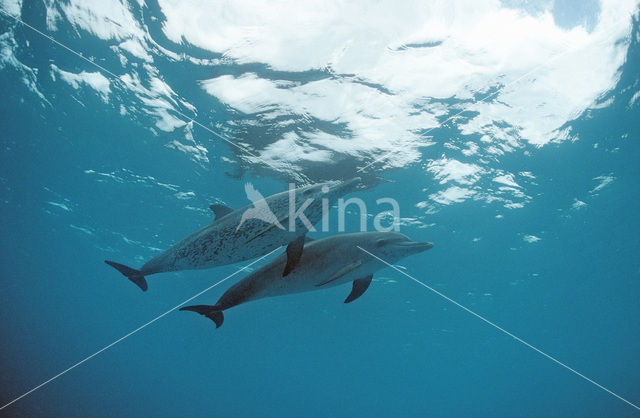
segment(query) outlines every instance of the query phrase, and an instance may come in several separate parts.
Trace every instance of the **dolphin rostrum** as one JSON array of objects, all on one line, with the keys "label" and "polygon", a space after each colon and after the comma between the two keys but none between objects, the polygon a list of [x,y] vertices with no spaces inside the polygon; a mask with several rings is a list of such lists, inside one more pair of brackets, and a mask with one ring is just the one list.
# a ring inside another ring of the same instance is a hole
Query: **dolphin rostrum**
[{"label": "dolphin rostrum", "polygon": [[369,287],[374,273],[387,265],[368,254],[363,249],[379,257],[389,263],[393,263],[403,258],[432,248],[433,244],[429,242],[414,242],[403,234],[392,232],[362,232],[337,235],[309,242],[304,247],[304,251],[297,266],[286,279],[282,280],[281,270],[287,262],[286,254],[282,254],[274,260],[255,271],[231,287],[223,294],[215,305],[197,305],[183,307],[179,310],[193,311],[205,316],[215,322],[216,327],[220,327],[224,321],[223,311],[237,305],[262,298],[323,289],[352,282],[352,290],[343,303],[349,303],[361,296]]},{"label": "dolphin rostrum", "polygon": [[210,205],[216,217],[214,222],[193,233],[147,262],[138,270],[105,259],[105,262],[116,269],[144,291],[148,288],[145,276],[157,273],[182,270],[202,269],[245,261],[265,254],[283,245],[287,245],[287,253],[288,259],[281,272],[281,278],[291,273],[301,256],[305,240],[305,234],[323,217],[323,210],[336,202],[338,198],[355,190],[361,179],[357,177],[344,182],[333,181],[296,188],[264,198],[252,186],[247,185],[248,198],[254,200],[253,204],[238,210],[234,210],[224,205]]}]

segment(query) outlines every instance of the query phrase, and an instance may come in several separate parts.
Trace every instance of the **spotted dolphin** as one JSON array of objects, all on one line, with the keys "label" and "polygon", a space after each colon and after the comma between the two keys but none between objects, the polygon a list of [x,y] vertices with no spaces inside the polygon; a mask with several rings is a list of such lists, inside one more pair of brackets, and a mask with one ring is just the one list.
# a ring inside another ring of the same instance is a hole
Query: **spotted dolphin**
[{"label": "spotted dolphin", "polygon": [[287,261],[286,253],[281,255],[229,288],[220,298],[215,305],[198,305],[182,307],[182,311],[193,311],[205,316],[214,321],[217,327],[221,326],[224,320],[223,311],[237,305],[262,298],[319,290],[352,282],[352,290],[343,303],[350,303],[362,295],[368,288],[375,272],[385,267],[386,264],[366,253],[363,249],[392,264],[407,256],[425,251],[433,247],[431,242],[414,242],[404,235],[396,232],[364,232],[336,235],[307,243],[298,265],[284,281],[281,276],[281,271]]},{"label": "spotted dolphin", "polygon": [[[204,269],[243,261],[263,255],[283,245],[287,245],[287,263],[283,266],[281,277],[287,275],[293,270],[301,256],[309,227],[317,223],[322,217],[324,211],[340,197],[355,190],[361,179],[357,177],[347,181],[332,181],[301,187],[269,196],[238,210],[222,205],[210,205],[216,217],[214,222],[198,230],[147,262],[139,270],[108,260],[104,262],[116,269],[144,291],[148,288],[145,276],[163,272],[197,269]],[[252,191],[253,196],[260,195]]]}]

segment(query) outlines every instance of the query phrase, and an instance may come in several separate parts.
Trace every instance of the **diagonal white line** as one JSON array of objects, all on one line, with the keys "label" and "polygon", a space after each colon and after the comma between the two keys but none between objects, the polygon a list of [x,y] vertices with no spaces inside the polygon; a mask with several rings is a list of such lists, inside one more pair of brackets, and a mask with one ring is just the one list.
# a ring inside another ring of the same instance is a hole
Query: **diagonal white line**
[{"label": "diagonal white line", "polygon": [[[550,58],[544,62],[538,65],[521,76],[497,89],[497,90],[478,101],[473,103],[473,105],[482,103],[491,98],[494,97],[508,87],[516,84],[523,79],[538,71],[545,66],[555,61],[568,53],[577,51],[591,44],[583,45],[574,48],[570,48]],[[465,108],[451,116],[435,127],[428,129],[420,135],[423,136],[434,130],[439,128],[463,113],[470,110],[469,108]],[[392,150],[378,157],[363,167],[357,170],[356,173],[360,173],[372,165],[388,157],[398,151],[397,150]],[[614,30],[612,30],[611,33],[604,37],[604,39],[596,39],[591,43],[602,42],[613,36]],[[617,24],[633,16],[631,15],[620,19],[613,27],[616,28]]]},{"label": "diagonal white line", "polygon": [[[114,73],[91,59],[86,57],[79,52],[76,51],[47,34],[20,19],[8,13],[0,7],[0,13],[8,17],[21,24],[68,51],[94,66],[109,76],[115,82],[123,84],[127,88],[131,88],[135,87],[133,84],[122,79]],[[238,144],[230,140],[177,109],[171,109],[177,114],[226,142],[267,165],[276,170],[280,170],[276,166],[270,163]]]},{"label": "diagonal white line", "polygon": [[629,401],[603,386],[574,369],[513,334],[489,320],[433,288],[375,255],[359,246],[356,247],[359,249],[417,283],[469,313],[507,335],[526,346],[530,348],[580,377],[612,395],[638,410],[640,410],[638,406]]},{"label": "diagonal white line", "polygon": [[28,391],[4,405],[0,409],[1,410],[7,407],[58,378],[94,357],[110,348],[160,319],[187,303],[217,286],[251,266],[267,257],[283,247],[281,246],[252,262],[240,268],[230,275],[212,285],[193,296],[187,299],[148,322],[144,324],[104,347],[80,361],[47,380]]}]

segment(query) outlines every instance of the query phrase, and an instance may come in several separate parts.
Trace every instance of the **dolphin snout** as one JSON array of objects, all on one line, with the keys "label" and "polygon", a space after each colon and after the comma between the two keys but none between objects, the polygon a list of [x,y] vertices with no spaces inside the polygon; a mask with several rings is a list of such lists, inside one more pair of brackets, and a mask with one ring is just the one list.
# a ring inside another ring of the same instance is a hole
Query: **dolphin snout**
[{"label": "dolphin snout", "polygon": [[417,242],[409,241],[411,242],[400,243],[401,247],[409,248],[417,252],[425,251],[431,249],[435,245],[431,242]]},{"label": "dolphin snout", "polygon": [[428,250],[434,247],[434,244],[431,242],[418,242],[417,244],[423,248],[424,250]]}]

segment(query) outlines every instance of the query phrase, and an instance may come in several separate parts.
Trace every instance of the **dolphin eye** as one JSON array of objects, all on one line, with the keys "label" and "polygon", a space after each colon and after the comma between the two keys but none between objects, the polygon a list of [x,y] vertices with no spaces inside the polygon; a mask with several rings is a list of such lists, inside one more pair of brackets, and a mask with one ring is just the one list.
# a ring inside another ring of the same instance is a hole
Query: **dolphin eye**
[{"label": "dolphin eye", "polygon": [[376,245],[377,247],[381,247],[385,245],[388,241],[389,240],[384,239],[380,239],[376,241]]}]

